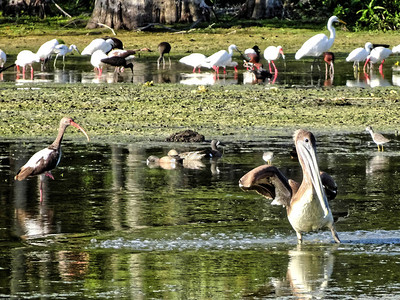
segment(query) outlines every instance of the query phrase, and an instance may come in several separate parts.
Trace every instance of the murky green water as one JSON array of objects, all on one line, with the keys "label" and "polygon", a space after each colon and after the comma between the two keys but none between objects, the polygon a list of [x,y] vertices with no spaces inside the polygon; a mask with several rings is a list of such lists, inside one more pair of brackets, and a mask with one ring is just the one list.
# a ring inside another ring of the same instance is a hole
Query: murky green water
[{"label": "murky green water", "polygon": [[217,161],[203,161],[203,167],[196,169],[179,168],[171,170],[147,167],[145,159],[150,155],[164,155],[172,146],[181,151],[208,147],[207,143],[199,145],[156,143],[113,144],[79,143],[64,141],[64,155],[59,166],[53,173],[55,180],[46,179],[44,203],[39,205],[38,178],[17,182],[12,179],[18,169],[34,152],[52,141],[38,140],[27,141],[11,140],[0,142],[0,196],[2,207],[0,211],[0,297],[21,298],[194,299],[244,299],[285,298],[374,299],[378,297],[395,299],[400,297],[400,232],[399,227],[400,199],[400,148],[396,136],[386,133],[393,141],[380,154],[365,132],[329,135],[316,133],[320,168],[332,174],[339,186],[339,195],[329,206],[340,218],[336,226],[343,244],[335,245],[328,231],[306,234],[303,246],[297,246],[296,236],[287,219],[283,208],[271,205],[256,193],[244,192],[238,188],[238,179],[249,170],[263,163],[261,156],[266,148],[274,152],[274,162],[288,177],[300,180],[301,168],[289,155],[292,145],[291,132],[277,131],[263,142],[230,143],[226,139],[223,158]]}]

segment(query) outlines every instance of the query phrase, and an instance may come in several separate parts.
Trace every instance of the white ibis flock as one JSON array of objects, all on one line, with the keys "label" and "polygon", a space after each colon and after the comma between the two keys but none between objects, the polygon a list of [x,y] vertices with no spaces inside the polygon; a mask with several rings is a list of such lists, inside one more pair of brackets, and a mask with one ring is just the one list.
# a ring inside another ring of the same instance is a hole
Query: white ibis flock
[{"label": "white ibis flock", "polygon": [[21,181],[31,176],[39,176],[40,180],[40,202],[43,203],[43,181],[46,175],[47,176],[54,180],[53,176],[50,171],[57,167],[61,159],[61,144],[66,128],[71,125],[82,131],[88,140],[89,142],[89,137],[86,132],[79,124],[75,123],[72,118],[67,117],[63,117],[60,122],[57,136],[53,143],[49,146],[37,152],[20,168],[15,177],[15,180]]},{"label": "white ibis flock", "polygon": [[[19,74],[21,68],[24,77],[28,67],[31,72],[31,79],[33,79],[33,65],[40,62],[42,71],[47,61],[55,54],[54,65],[55,69],[58,57],[63,57],[63,67],[67,53],[77,52],[83,56],[91,56],[90,61],[98,75],[101,76],[105,66],[112,66],[116,72],[120,73],[126,68],[130,68],[133,73],[135,54],[139,51],[152,51],[146,48],[131,50],[125,49],[122,41],[114,37],[94,38],[80,53],[77,46],[62,44],[55,38],[42,44],[36,53],[29,50],[22,50],[17,56],[15,63]],[[199,53],[192,53],[181,58],[178,62],[192,67],[194,72],[200,72],[201,68],[212,68],[218,75],[221,67],[226,74],[226,68],[233,68],[236,73],[239,63],[233,60],[234,51],[239,52],[244,60],[243,66],[249,71],[253,73],[255,78],[263,81],[267,78],[273,78],[271,74],[275,74],[273,82],[275,81],[278,70],[274,62],[280,57],[285,58],[282,46],[267,46],[263,52],[263,56],[268,64],[268,69],[264,69],[261,61],[260,48],[256,45],[245,50],[243,55],[235,44],[231,44],[227,50],[221,50],[209,56]],[[329,37],[323,33],[312,36],[303,44],[295,54],[295,59],[299,60],[305,57],[315,57],[314,61],[311,65],[311,70],[317,59],[322,56],[326,64],[326,73],[333,77],[334,71],[334,52],[329,52],[334,43],[336,35],[335,23],[347,24],[333,15],[327,22],[327,28],[330,33]],[[353,62],[354,69],[359,71],[359,62],[365,62],[363,71],[366,73],[368,64],[372,70],[373,64],[380,63],[379,71],[383,77],[382,70],[384,61],[392,54],[400,53],[400,45],[394,47],[391,51],[388,45],[377,45],[367,42],[364,47],[357,48],[350,52],[346,59],[347,62]],[[157,45],[159,55],[157,62],[157,68],[166,66],[165,57],[168,56],[169,66],[171,66],[170,53],[173,45],[164,41]],[[0,49],[0,73],[5,70],[4,64],[7,60],[6,53]]]}]

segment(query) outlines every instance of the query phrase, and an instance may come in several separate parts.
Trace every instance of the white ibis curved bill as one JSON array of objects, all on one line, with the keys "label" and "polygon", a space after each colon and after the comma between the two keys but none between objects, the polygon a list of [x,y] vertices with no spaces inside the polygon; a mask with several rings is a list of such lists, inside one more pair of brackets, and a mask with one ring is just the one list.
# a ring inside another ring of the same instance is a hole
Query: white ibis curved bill
[{"label": "white ibis curved bill", "polygon": [[365,48],[360,47],[355,49],[350,52],[346,59],[347,62],[353,62],[353,68],[359,68],[359,64],[360,60],[362,62],[366,60],[368,55],[369,55],[373,46],[372,43],[368,42],[367,41],[364,47]]},{"label": "white ibis curved bill", "polygon": [[[371,126],[367,126],[366,129],[366,131],[370,133],[373,140],[376,144],[378,148],[378,151],[382,150],[383,151],[384,151],[383,144],[384,144],[390,141],[390,140],[383,136],[382,134],[375,132],[374,131]],[[381,146],[382,149],[380,149],[380,144]]]},{"label": "white ibis curved bill", "polygon": [[283,50],[281,46],[268,46],[264,51],[264,58],[268,61],[269,67],[269,72],[272,73],[271,66],[271,62],[274,68],[274,72],[278,72],[278,71],[274,63],[274,61],[278,59],[281,56],[284,60],[285,58],[285,54],[284,56]]},{"label": "white ibis curved bill", "polygon": [[271,165],[262,165],[250,171],[239,180],[239,186],[244,190],[254,190],[268,199],[274,199],[271,204],[282,205],[286,208],[289,221],[296,232],[299,244],[301,243],[303,233],[317,230],[326,227],[330,229],[335,242],[340,243],[340,240],[334,226],[334,219],[327,200],[333,199],[336,195],[337,187],[332,177],[325,173],[319,171],[316,154],[316,141],[314,136],[311,132],[300,129],[295,132],[293,137],[298,155],[299,161],[303,171],[303,178],[300,184],[284,176],[279,169]]},{"label": "white ibis curved bill", "polygon": [[158,59],[157,60],[157,66],[159,69],[161,60],[163,61],[163,68],[165,68],[165,60],[164,56],[167,54],[168,54],[169,64],[171,66],[170,52],[172,47],[171,47],[170,43],[166,42],[161,42],[158,46],[158,50],[160,55]]},{"label": "white ibis curved bill", "polygon": [[233,44],[228,47],[228,51],[224,50],[221,50],[213,54],[206,59],[204,66],[208,67],[209,68],[213,68],[218,74],[219,72],[219,68],[222,67],[224,68],[224,73],[226,67],[232,60],[233,50],[239,51],[236,45]]},{"label": "white ibis curved bill", "polygon": [[54,60],[54,67],[56,67],[56,62],[58,57],[61,56],[62,56],[63,60],[63,64],[65,64],[65,57],[67,54],[72,52],[75,51],[79,54],[81,54],[80,53],[76,45],[73,44],[68,47],[67,45],[63,44],[58,44],[60,45],[56,45],[53,51],[56,55],[55,59]]},{"label": "white ibis curved bill", "polygon": [[315,57],[315,59],[322,55],[323,53],[328,51],[332,46],[334,42],[336,34],[335,29],[333,25],[334,22],[340,22],[346,24],[345,22],[339,19],[335,16],[331,16],[327,23],[327,28],[330,33],[330,37],[329,38],[323,33],[315,35],[306,41],[299,50],[295,53],[295,59],[298,60],[306,56],[311,56]]},{"label": "white ibis curved bill", "polygon": [[40,175],[40,202],[44,201],[43,200],[43,192],[42,183],[46,175],[47,176],[54,179],[50,171],[57,167],[60,161],[61,157],[61,144],[65,130],[69,125],[73,126],[82,131],[88,140],[89,142],[89,137],[83,128],[68,117],[63,117],[60,122],[57,136],[53,143],[48,147],[37,152],[31,157],[25,165],[23,165],[17,173],[14,179],[20,181],[25,179],[30,176]]},{"label": "white ibis curved bill", "polygon": [[381,47],[379,47],[373,48],[367,58],[364,65],[364,74],[366,71],[366,67],[369,62],[372,64],[381,63],[379,67],[379,71],[382,75],[383,65],[384,61],[392,54],[392,50],[388,48],[379,46]]}]

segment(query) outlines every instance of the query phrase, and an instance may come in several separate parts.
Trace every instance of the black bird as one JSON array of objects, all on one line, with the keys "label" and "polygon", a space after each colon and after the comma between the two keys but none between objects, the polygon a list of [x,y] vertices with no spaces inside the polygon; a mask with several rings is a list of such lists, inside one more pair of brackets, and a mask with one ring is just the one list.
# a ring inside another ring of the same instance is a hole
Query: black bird
[{"label": "black bird", "polygon": [[171,49],[171,45],[167,42],[161,42],[158,46],[158,48],[160,55],[157,61],[157,65],[159,69],[160,62],[162,58],[163,63],[163,67],[165,67],[165,62],[164,55],[167,54],[168,54],[169,61],[169,65],[171,65],[171,62],[169,54]]},{"label": "black bird", "polygon": [[137,52],[134,51],[136,50],[128,50],[124,52],[117,55],[101,59],[101,62],[116,67],[115,71],[117,72],[118,69],[122,67],[123,68],[130,68],[133,74],[133,65],[132,61],[134,56],[132,55]]},{"label": "black bird", "polygon": [[6,70],[8,69],[16,66],[16,64],[12,64],[6,67],[0,67],[0,73],[1,73]]},{"label": "black bird", "polygon": [[122,41],[117,38],[113,37],[111,37],[107,36],[102,39],[106,40],[111,39],[113,42],[113,49],[124,49]]}]

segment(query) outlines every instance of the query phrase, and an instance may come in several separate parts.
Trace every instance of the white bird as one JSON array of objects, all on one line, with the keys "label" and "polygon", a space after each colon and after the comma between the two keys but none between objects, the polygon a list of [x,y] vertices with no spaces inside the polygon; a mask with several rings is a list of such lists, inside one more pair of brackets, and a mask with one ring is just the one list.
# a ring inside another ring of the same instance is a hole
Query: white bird
[{"label": "white bird", "polygon": [[53,39],[49,41],[48,41],[41,45],[37,52],[36,53],[39,57],[42,63],[41,65],[42,71],[45,63],[50,59],[54,49],[59,43],[57,40],[58,39]]},{"label": "white bird", "polygon": [[329,38],[323,33],[315,35],[306,41],[299,50],[295,53],[295,59],[298,60],[305,56],[312,56],[316,59],[331,48],[333,44],[335,39],[336,33],[335,29],[333,25],[334,22],[340,22],[346,24],[346,23],[339,19],[335,15],[329,18],[327,24],[327,28],[330,32],[330,36]]},{"label": "white bird", "polygon": [[26,66],[30,66],[31,68],[31,76],[33,79],[33,69],[32,64],[35,62],[40,62],[40,57],[35,53],[29,50],[22,50],[17,56],[17,58],[15,62],[18,72],[20,69],[20,67],[22,67],[22,71],[24,77],[25,75]]},{"label": "white bird", "polygon": [[400,53],[400,44],[392,48],[392,53],[395,54]]},{"label": "white bird", "polygon": [[219,72],[219,67],[223,67],[225,73],[225,68],[230,62],[232,60],[233,50],[239,51],[236,45],[233,44],[228,47],[228,51],[224,50],[221,50],[215,53],[210,56],[205,60],[205,64],[203,66],[210,68],[213,68],[218,74]]},{"label": "white bird", "polygon": [[378,63],[381,62],[381,63],[379,67],[379,71],[382,75],[383,64],[386,58],[390,56],[392,54],[392,50],[388,48],[382,47],[377,47],[373,49],[372,49],[370,54],[368,55],[364,65],[364,73],[366,72],[365,70],[368,63],[369,62],[372,64]]},{"label": "white bird", "polygon": [[192,53],[192,54],[182,57],[179,61],[179,62],[193,67],[193,72],[195,72],[197,67],[199,72],[202,65],[204,64],[207,57],[203,54],[199,53]]},{"label": "white bird", "polygon": [[100,76],[102,75],[102,71],[104,66],[104,64],[101,60],[109,57],[101,50],[97,50],[91,55],[91,59],[90,61],[94,68],[98,70]]},{"label": "white bird", "polygon": [[364,48],[360,47],[361,48],[357,48],[350,52],[346,59],[347,62],[354,62],[353,65],[353,67],[358,69],[359,67],[359,62],[361,61],[365,61],[370,53],[373,46],[372,43],[368,42],[367,41]]},{"label": "white bird", "polygon": [[268,61],[269,67],[269,72],[272,73],[271,66],[271,61],[274,68],[274,71],[277,72],[277,69],[274,63],[274,60],[277,60],[281,55],[283,59],[285,59],[285,55],[284,55],[282,47],[280,46],[274,47],[276,46],[268,46],[264,51],[264,58]]},{"label": "white bird", "polygon": [[0,67],[3,68],[5,63],[6,63],[7,59],[7,57],[6,53],[2,50],[0,48]]},{"label": "white bird", "polygon": [[111,38],[106,40],[101,38],[96,38],[98,39],[94,39],[88,46],[87,45],[81,53],[81,55],[91,55],[97,50],[101,50],[105,53],[107,53],[111,51],[114,47],[114,42]]},{"label": "white bird", "polygon": [[56,55],[54,62],[54,68],[56,65],[56,61],[59,55],[63,57],[63,65],[65,62],[65,56],[69,53],[75,50],[79,55],[80,53],[76,45],[73,44],[68,47],[67,45],[63,44],[59,44],[58,46],[57,44],[53,50],[53,52],[57,54]]}]

